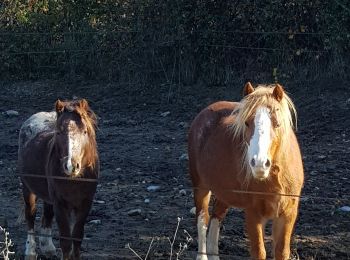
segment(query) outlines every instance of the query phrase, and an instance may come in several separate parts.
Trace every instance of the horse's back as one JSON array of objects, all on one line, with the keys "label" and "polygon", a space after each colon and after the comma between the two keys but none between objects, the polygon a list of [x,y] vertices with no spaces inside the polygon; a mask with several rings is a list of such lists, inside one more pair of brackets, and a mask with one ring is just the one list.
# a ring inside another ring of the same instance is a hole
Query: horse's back
[{"label": "horse's back", "polygon": [[197,177],[193,175],[198,175],[198,169],[197,165],[201,160],[201,155],[206,148],[207,143],[218,133],[223,133],[225,134],[234,121],[234,117],[233,112],[239,105],[239,103],[235,102],[220,101],[210,105],[201,111],[196,117],[193,121],[190,128],[188,138],[188,144],[189,162],[190,172],[192,180],[196,182]]},{"label": "horse's back", "polygon": [[52,111],[54,112],[41,112],[34,114],[27,119],[22,125],[20,129],[19,138],[19,149],[20,149],[26,146],[30,140],[32,140],[38,133],[46,131],[54,131],[55,124],[56,120],[56,112]]},{"label": "horse's back", "polygon": [[239,103],[223,101],[219,101],[210,105],[204,109],[196,116],[191,125],[189,132],[189,143],[190,149],[193,145],[197,145],[201,146],[212,132],[220,123],[223,119],[231,116],[234,109],[237,107]]}]

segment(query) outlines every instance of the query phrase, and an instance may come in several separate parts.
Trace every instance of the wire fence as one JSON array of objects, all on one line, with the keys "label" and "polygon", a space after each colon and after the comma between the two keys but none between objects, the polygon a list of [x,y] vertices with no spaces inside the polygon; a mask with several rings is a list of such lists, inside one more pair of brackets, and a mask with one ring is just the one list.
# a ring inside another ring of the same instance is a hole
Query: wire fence
[{"label": "wire fence", "polygon": [[[191,242],[187,242],[186,247],[182,253],[184,255],[179,259],[192,259],[197,255],[216,256],[220,257],[224,259],[228,258],[232,259],[232,257],[239,259],[250,259],[249,257],[245,257],[241,255],[225,254],[207,252],[203,252],[187,251],[186,250],[188,246]],[[85,240],[79,238],[51,235],[44,234],[36,232],[27,232],[28,235],[34,236],[38,238],[42,237],[49,238],[56,240],[67,240],[79,242],[83,242]],[[121,249],[117,249],[115,252],[111,252],[107,254],[108,252],[103,253],[89,252],[89,256],[96,256],[105,257],[109,256],[109,257],[113,254],[120,257]],[[127,244],[128,251],[123,251],[123,256],[127,256],[137,258],[137,254],[140,258],[141,253],[137,253],[134,249],[131,248],[130,244]],[[153,242],[155,238],[154,236],[149,246],[149,250],[147,254],[149,254],[153,248]],[[99,238],[99,242],[103,242],[105,244],[115,245],[109,240],[100,240]],[[157,243],[161,240],[168,241],[171,239],[168,237],[159,238],[161,237],[157,238]],[[165,255],[172,254],[169,252],[165,252]],[[157,259],[162,259],[162,257],[157,257]],[[176,255],[176,253],[173,254]]]},{"label": "wire fence", "polygon": [[[276,192],[251,191],[247,190],[232,189],[228,189],[222,188],[224,189],[220,189],[220,192],[227,192],[239,194],[244,194],[262,196],[260,195],[267,196],[276,196],[296,198],[303,199],[306,201],[310,199],[317,200],[323,200],[340,202],[341,201],[350,201],[350,195],[348,194],[342,195],[342,197],[331,197],[319,196],[295,194],[291,194]],[[17,174],[18,177],[36,178],[43,179],[53,179],[70,181],[75,182],[92,182],[94,183],[99,182],[99,179],[95,179],[80,177],[76,177],[54,176],[48,176],[29,174]],[[194,187],[187,189],[187,191],[198,190],[208,190],[207,188],[201,187]],[[134,185],[135,187],[139,187],[139,185]]]},{"label": "wire fence", "polygon": [[[147,247],[151,249],[147,252],[151,258],[155,257],[155,259],[169,259],[170,255],[170,252],[165,245],[168,244],[172,236],[164,236],[164,234],[158,235],[143,235],[144,239],[141,240],[145,243],[142,245],[138,245],[136,250],[131,247],[130,243],[136,243],[135,239],[122,247],[118,240],[95,238],[92,236],[83,239],[71,237],[67,237],[54,235],[52,236],[38,232],[29,232],[26,234],[35,236],[36,238],[43,237],[51,238],[55,240],[60,240],[60,239],[73,241],[84,242],[83,246],[84,248],[82,254],[90,257],[95,256],[116,258],[121,256],[135,258],[134,252],[144,250],[146,250],[136,254],[145,256]],[[218,256],[223,259],[250,259],[248,256],[226,253],[199,252],[195,251],[195,245],[191,244],[194,238],[190,237],[190,242],[182,236],[175,237],[176,244],[173,249],[180,248],[187,240],[187,245],[180,258],[178,259],[193,259],[197,254],[201,254],[209,256]],[[103,253],[96,252],[92,249],[104,244]],[[298,253],[295,244],[292,248],[292,254],[295,259],[301,259],[296,257]],[[144,233],[139,230],[139,227],[135,229],[128,227],[128,232],[140,231],[136,233]],[[182,219],[181,222],[190,222],[193,226],[193,221],[186,220]],[[265,243],[271,240],[268,235],[265,239]],[[153,241],[157,242],[159,246],[152,245]],[[244,242],[245,245],[248,242],[245,236]],[[117,220],[125,220],[125,218],[121,218]],[[189,235],[187,231],[184,232]],[[107,251],[105,247],[109,248]],[[305,243],[305,237],[303,239]],[[93,244],[91,249],[91,243]],[[148,239],[144,238],[148,237]],[[248,253],[247,249],[246,253]]]},{"label": "wire fence", "polygon": [[[309,199],[318,200],[325,200],[337,202],[344,201],[349,201],[350,197],[347,195],[340,198],[333,198],[321,196],[313,196],[305,195],[289,194],[266,192],[262,192],[242,190],[228,189],[224,189],[224,191],[247,195],[270,196],[282,196],[307,200]],[[117,241],[112,241],[109,239],[103,239],[99,238],[98,241],[99,243],[103,243],[104,246],[108,245],[113,248],[118,248],[113,251],[108,252],[108,250],[103,253],[89,252],[92,250],[84,250],[86,255],[90,256],[102,257],[102,256],[107,258],[114,254],[116,258],[118,256],[129,257],[133,258],[133,251],[131,250],[122,249],[117,246]],[[90,236],[88,240],[75,237],[69,237],[56,235],[52,236],[38,232],[28,232],[28,234],[37,237],[51,237],[56,240],[60,240],[61,239],[81,242],[85,241],[85,243],[90,244],[90,241],[95,239]],[[83,182],[87,180],[88,181],[96,182],[96,179],[89,179],[65,177],[61,176],[42,176],[27,174],[18,174],[18,177],[39,178],[51,178],[60,177],[56,179],[78,182],[81,181]],[[244,259],[244,257],[240,255],[230,254],[213,254],[209,252],[205,254],[208,256],[218,256],[224,259]],[[185,251],[181,259],[186,259],[187,256],[190,260],[198,254],[202,254],[194,251]],[[120,216],[120,217],[108,219],[114,223],[123,223],[124,226],[126,222],[125,216]],[[151,256],[155,252],[161,250],[165,250],[164,247],[159,247],[149,255]],[[186,189],[188,191],[196,189],[203,189],[199,187],[195,187]],[[165,216],[162,216],[163,220],[160,223],[166,223]],[[162,239],[166,242],[168,238],[165,237],[157,239],[163,240]],[[103,184],[103,177],[97,180]],[[186,222],[189,221],[193,225],[192,220],[181,220]],[[127,185],[129,186],[140,187],[140,185]],[[130,226],[127,228],[130,233],[131,228]],[[180,243],[181,239],[179,237],[178,242]],[[165,254],[166,255],[170,254],[167,251]],[[157,259],[162,259],[158,255]],[[139,226],[135,229],[138,230]],[[143,249],[146,246],[142,246]],[[248,259],[250,257],[245,257]]]},{"label": "wire fence", "polygon": [[[239,259],[245,259],[243,255],[239,255],[224,253],[203,253],[190,250],[195,250],[195,246],[192,244],[193,240],[192,236],[184,229],[182,235],[178,234],[178,229],[183,229],[180,223],[187,222],[187,225],[193,225],[193,220],[180,219],[176,230],[173,235],[156,234],[143,235],[144,239],[141,240],[145,242],[141,247],[139,244],[137,251],[143,250],[148,247],[150,255],[151,257],[155,253],[154,257],[157,259],[169,258],[171,251],[165,245],[172,246],[173,256],[176,255],[176,250],[181,248],[186,244],[185,250],[183,250],[180,259],[192,259],[198,254],[205,254],[208,256],[219,256],[224,259],[232,259],[232,257]],[[136,242],[135,240],[127,242],[127,245],[120,247],[119,239],[115,240],[100,238],[94,238],[94,235],[91,236],[90,234],[88,238],[79,238],[54,235],[43,234],[39,232],[34,232],[30,231],[26,233],[37,238],[44,237],[58,241],[61,239],[86,243],[83,245],[84,249],[82,253],[85,253],[89,256],[109,256],[114,255],[114,259],[121,254],[125,257],[136,257],[134,254],[135,250],[131,246],[131,244]],[[102,253],[95,252],[90,246],[92,242],[94,248],[99,245],[103,244],[104,247],[113,248],[112,250],[106,250]],[[127,231],[132,232],[143,233],[138,226],[135,230],[127,226]],[[146,253],[144,252],[136,254],[143,255]],[[175,243],[170,244],[172,238]],[[163,254],[163,257],[159,255],[159,251]],[[126,218],[121,218],[117,221],[124,220]],[[151,244],[155,241],[158,245]],[[122,225],[125,225],[124,221]],[[248,255],[246,258],[249,259]]]},{"label": "wire fence", "polygon": [[[195,29],[185,32],[178,28],[174,32],[163,30],[156,33],[152,30],[135,30],[121,29],[114,31],[73,31],[51,32],[0,32],[0,45],[2,49],[0,57],[4,65],[1,70],[4,78],[49,78],[64,77],[72,79],[82,77],[89,79],[112,79],[116,82],[122,82],[130,79],[134,82],[170,82],[178,84],[190,84],[195,82],[200,78],[204,78],[208,83],[217,82],[228,84],[238,76],[246,74],[246,78],[252,78],[262,72],[272,79],[272,69],[278,69],[277,73],[281,81],[288,81],[292,78],[310,78],[310,74],[314,78],[332,75],[339,76],[346,78],[348,68],[346,59],[336,47],[335,39],[345,39],[349,36],[345,33],[321,32],[274,31],[207,30]],[[12,44],[22,37],[23,45]],[[176,76],[171,79],[165,75],[174,72]],[[288,40],[296,42],[289,45]],[[250,42],[246,46],[243,42]],[[300,75],[301,70],[304,74]]]}]

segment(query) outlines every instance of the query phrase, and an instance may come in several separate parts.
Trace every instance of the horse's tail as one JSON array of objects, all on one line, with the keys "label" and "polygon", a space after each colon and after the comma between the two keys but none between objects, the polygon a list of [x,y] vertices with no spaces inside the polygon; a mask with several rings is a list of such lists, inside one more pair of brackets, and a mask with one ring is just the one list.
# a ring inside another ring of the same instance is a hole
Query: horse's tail
[{"label": "horse's tail", "polygon": [[16,225],[19,225],[23,223],[25,219],[25,207],[23,199],[22,199],[20,203],[20,206],[18,212],[18,217],[16,221]]}]

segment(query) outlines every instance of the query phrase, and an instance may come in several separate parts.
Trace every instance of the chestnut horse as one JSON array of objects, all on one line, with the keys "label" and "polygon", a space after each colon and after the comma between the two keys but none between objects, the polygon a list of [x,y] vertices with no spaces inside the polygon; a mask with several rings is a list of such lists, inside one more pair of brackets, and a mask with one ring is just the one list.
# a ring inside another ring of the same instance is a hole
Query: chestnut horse
[{"label": "chestnut horse", "polygon": [[[58,225],[60,237],[60,244],[64,259],[80,259],[80,249],[83,237],[85,221],[90,210],[97,185],[97,180],[99,173],[99,162],[95,135],[96,117],[85,99],[63,102],[59,100],[55,103],[55,112],[41,112],[33,115],[22,125],[19,136],[19,151],[18,155],[19,173],[21,177],[23,194],[25,205],[25,216],[28,228],[28,233],[25,254],[25,259],[36,259],[36,247],[34,231],[34,225],[36,209],[36,199],[40,197],[44,202],[41,230],[39,236],[39,243],[42,253],[46,255],[55,254],[56,250],[52,241],[51,232],[52,222],[54,215]],[[75,217],[73,221],[71,214]]]},{"label": "chestnut horse", "polygon": [[[189,170],[193,187],[196,210],[198,234],[198,250],[197,259],[219,259],[218,241],[219,237],[220,224],[224,218],[229,207],[236,207],[244,209],[245,215],[246,228],[250,242],[250,251],[252,259],[266,259],[266,253],[264,245],[264,227],[268,220],[273,219],[273,250],[275,259],[290,259],[290,242],[294,224],[297,216],[299,200],[304,177],[301,154],[297,140],[293,130],[293,120],[296,116],[295,106],[279,84],[264,86],[260,85],[255,88],[248,82],[244,88],[244,97],[241,102],[218,102],[211,105],[200,112],[194,120],[190,128],[188,141],[189,163]],[[208,235],[207,230],[209,222],[208,206],[212,192],[215,196],[215,202],[210,220]]]}]

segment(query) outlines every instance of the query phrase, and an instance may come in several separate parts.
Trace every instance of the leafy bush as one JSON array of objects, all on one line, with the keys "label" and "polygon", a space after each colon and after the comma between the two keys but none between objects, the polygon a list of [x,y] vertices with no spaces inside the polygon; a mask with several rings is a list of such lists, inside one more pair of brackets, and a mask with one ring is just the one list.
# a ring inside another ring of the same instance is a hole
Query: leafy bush
[{"label": "leafy bush", "polygon": [[0,44],[1,48],[0,57],[2,64],[0,71],[4,78],[16,79],[59,78],[63,76],[76,78],[107,79],[122,82],[146,82],[158,81],[192,83],[201,78],[211,84],[227,83],[239,77],[252,78],[259,74],[270,76],[273,69],[277,70],[278,77],[285,80],[295,76],[313,78],[326,74],[327,77],[348,77],[349,73],[349,9],[339,1],[309,1],[305,0],[265,1],[208,1],[171,0],[159,1],[152,0],[124,1],[101,0],[91,1],[45,0],[4,0],[0,5]]}]

